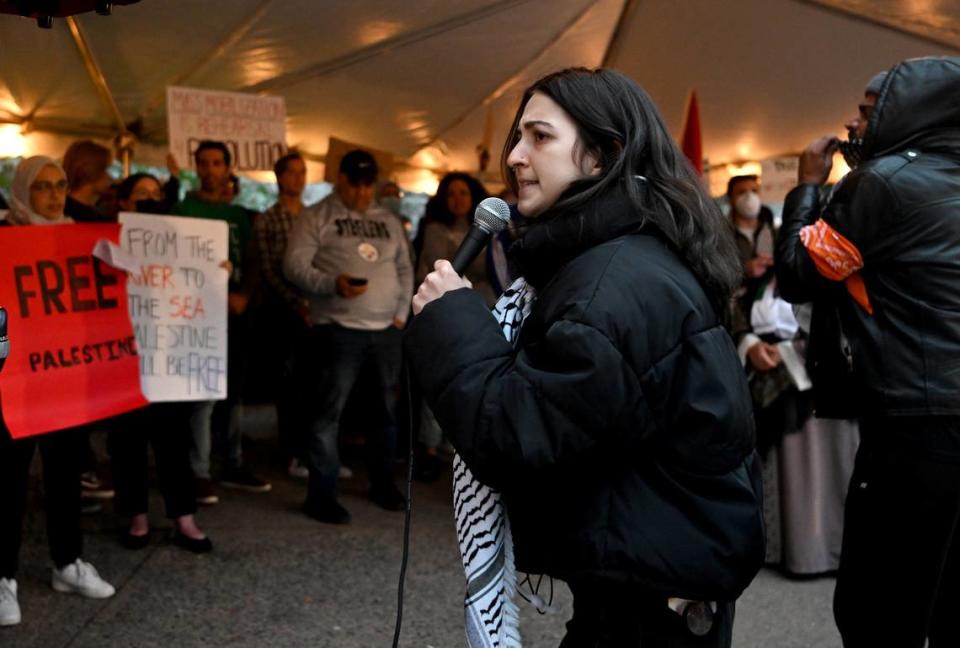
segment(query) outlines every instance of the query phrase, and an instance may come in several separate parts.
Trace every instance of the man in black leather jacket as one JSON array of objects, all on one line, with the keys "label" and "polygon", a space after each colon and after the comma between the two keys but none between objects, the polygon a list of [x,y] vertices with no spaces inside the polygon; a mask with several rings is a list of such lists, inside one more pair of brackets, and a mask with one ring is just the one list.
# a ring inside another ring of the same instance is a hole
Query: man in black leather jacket
[{"label": "man in black leather jacket", "polygon": [[[931,647],[960,645],[960,624],[954,623],[949,603],[960,596],[960,236],[960,58],[910,59],[875,77],[868,86],[859,117],[848,123],[849,143],[827,136],[816,141],[800,156],[799,185],[787,197],[777,246],[776,269],[782,296],[795,303],[814,301],[814,319],[810,351],[815,383],[831,384],[832,402],[821,397],[816,407],[834,413],[840,403],[860,421],[862,441],[846,504],[844,540],[833,608],[845,646],[922,646],[927,636]],[[820,209],[819,190],[830,174],[832,154],[839,148],[853,168]]]}]

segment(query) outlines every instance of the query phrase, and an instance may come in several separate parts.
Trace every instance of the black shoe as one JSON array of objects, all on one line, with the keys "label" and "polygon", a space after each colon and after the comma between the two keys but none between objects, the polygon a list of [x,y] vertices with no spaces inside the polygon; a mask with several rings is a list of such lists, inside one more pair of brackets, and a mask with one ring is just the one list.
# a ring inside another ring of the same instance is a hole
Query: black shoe
[{"label": "black shoe", "polygon": [[121,546],[130,550],[141,550],[148,546],[150,542],[150,536],[149,532],[143,535],[133,535],[129,533],[130,532],[126,530],[121,533],[119,538]]},{"label": "black shoe", "polygon": [[393,483],[387,483],[372,487],[369,493],[369,498],[378,506],[383,509],[390,511],[403,511],[406,506],[406,499]]},{"label": "black shoe", "polygon": [[270,483],[260,479],[255,476],[248,470],[244,467],[227,470],[221,478],[221,486],[242,490],[249,492],[262,493],[270,491],[272,487]]},{"label": "black shoe", "polygon": [[348,524],[351,520],[351,514],[335,499],[331,498],[315,504],[310,502],[305,503],[303,507],[303,512],[309,517],[321,522],[333,524]]},{"label": "black shoe", "polygon": [[196,539],[188,537],[175,531],[172,538],[174,544],[193,553],[198,554],[207,553],[213,551],[213,546],[211,541],[208,536],[201,539]]}]

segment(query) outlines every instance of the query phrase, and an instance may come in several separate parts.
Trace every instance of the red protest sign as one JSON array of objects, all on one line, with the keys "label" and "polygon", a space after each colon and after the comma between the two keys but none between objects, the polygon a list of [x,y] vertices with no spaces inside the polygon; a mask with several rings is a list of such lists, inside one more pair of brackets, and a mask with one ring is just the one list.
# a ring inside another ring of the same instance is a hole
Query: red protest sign
[{"label": "red protest sign", "polygon": [[8,312],[9,357],[0,375],[0,396],[3,418],[14,439],[80,425],[119,414],[148,404],[140,389],[139,362],[128,310],[125,274],[95,259],[91,253],[97,240],[104,239],[117,243],[119,232],[118,224],[0,227],[0,303]]}]

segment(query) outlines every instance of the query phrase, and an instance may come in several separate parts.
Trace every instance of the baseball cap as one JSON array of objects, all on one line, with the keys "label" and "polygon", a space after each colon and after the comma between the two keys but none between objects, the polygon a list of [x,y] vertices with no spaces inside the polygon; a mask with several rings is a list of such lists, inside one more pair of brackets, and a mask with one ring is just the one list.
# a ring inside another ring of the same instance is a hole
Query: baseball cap
[{"label": "baseball cap", "polygon": [[355,149],[344,155],[340,162],[339,172],[345,175],[350,183],[356,185],[368,185],[372,184],[376,181],[378,174],[378,169],[377,164],[373,156],[366,151],[359,149]]}]

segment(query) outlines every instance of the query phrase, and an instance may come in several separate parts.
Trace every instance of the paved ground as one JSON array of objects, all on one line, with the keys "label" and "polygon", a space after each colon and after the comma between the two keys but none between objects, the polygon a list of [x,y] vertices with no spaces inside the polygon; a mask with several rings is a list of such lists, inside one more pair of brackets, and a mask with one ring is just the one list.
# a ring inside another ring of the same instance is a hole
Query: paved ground
[{"label": "paved ground", "polygon": [[[267,438],[247,444],[260,473],[273,479],[274,492],[260,496],[223,491],[221,504],[202,510],[198,519],[216,544],[214,553],[196,557],[168,543],[169,528],[158,497],[153,500],[154,541],[144,551],[132,552],[119,548],[114,538],[120,521],[109,510],[86,518],[86,556],[119,590],[115,597],[106,601],[92,601],[51,591],[42,517],[35,504],[27,520],[19,580],[24,621],[19,627],[0,629],[0,646],[37,647],[261,646],[363,648],[389,646],[393,635],[403,522],[402,514],[382,512],[365,499],[365,481],[361,476],[342,482],[343,500],[355,518],[350,526],[334,527],[313,522],[298,512],[304,487],[271,466],[274,446]],[[448,477],[433,485],[415,484],[411,550],[406,589],[401,646],[415,648],[463,646],[461,599],[464,585],[454,537]],[[771,571],[763,571],[738,603],[734,647],[839,648],[840,642],[831,617],[832,579],[790,581]],[[557,615],[541,616],[525,605],[521,624],[526,647],[556,647],[571,610],[569,592],[559,585],[556,593]]]}]

